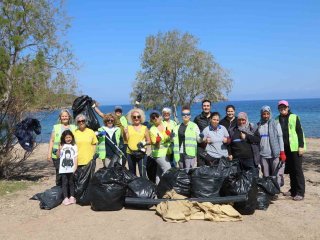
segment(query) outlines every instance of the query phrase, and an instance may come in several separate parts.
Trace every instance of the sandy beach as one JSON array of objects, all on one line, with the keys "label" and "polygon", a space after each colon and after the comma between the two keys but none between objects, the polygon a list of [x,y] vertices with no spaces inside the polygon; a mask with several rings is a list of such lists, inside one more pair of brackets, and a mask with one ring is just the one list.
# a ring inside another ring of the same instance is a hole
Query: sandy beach
[{"label": "sandy beach", "polygon": [[[0,239],[110,239],[179,239],[267,239],[319,239],[320,235],[320,149],[320,139],[308,138],[307,143],[307,151],[304,157],[303,167],[306,181],[306,192],[304,201],[296,202],[287,197],[282,196],[271,204],[267,211],[256,211],[254,215],[243,217],[243,221],[222,223],[199,221],[192,221],[185,223],[174,224],[165,222],[151,210],[139,210],[125,209],[114,212],[93,212],[89,206],[82,207],[78,205],[60,206],[51,210],[40,210],[38,201],[28,200],[36,193],[41,192],[53,186],[55,177],[53,165],[46,160],[48,144],[41,144],[36,150],[28,161],[29,171],[26,175],[29,179],[33,179],[37,182],[27,189],[0,197]],[[287,191],[289,187],[289,179],[286,175],[283,191]],[[103,165],[99,162],[97,169]]]}]

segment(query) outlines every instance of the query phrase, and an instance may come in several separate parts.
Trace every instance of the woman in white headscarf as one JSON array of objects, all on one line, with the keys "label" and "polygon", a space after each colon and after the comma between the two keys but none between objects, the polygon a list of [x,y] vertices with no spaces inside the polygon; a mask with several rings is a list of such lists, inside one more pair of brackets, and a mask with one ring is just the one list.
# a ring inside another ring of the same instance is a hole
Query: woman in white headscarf
[{"label": "woman in white headscarf", "polygon": [[253,173],[253,175],[258,176],[258,167],[260,160],[259,146],[260,140],[260,136],[258,130],[253,127],[253,124],[249,123],[248,115],[244,112],[239,112],[237,119],[237,125],[230,130],[230,134],[231,142],[228,148],[229,154],[229,159],[238,159],[240,163],[240,167],[245,171],[249,171]]},{"label": "woman in white headscarf", "polygon": [[[263,176],[267,177],[275,174],[276,169],[279,163],[279,159],[285,163],[286,157],[284,150],[283,136],[281,126],[279,123],[272,119],[272,114],[270,106],[263,106],[260,112],[261,118],[258,124],[258,130],[261,138],[260,145],[260,158],[261,156],[260,162],[262,170]],[[284,167],[277,172],[279,186],[283,186],[283,173]]]}]

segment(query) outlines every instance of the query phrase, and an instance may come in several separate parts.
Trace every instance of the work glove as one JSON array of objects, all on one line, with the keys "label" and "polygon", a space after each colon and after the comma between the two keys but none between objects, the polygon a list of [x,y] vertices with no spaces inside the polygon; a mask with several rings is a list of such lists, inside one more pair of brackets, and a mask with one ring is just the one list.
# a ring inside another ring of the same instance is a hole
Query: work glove
[{"label": "work glove", "polygon": [[142,96],[140,92],[137,96],[135,103],[135,105],[137,108],[140,104],[142,99]]},{"label": "work glove", "polygon": [[138,142],[137,147],[139,150],[144,148],[145,144],[142,142]]},{"label": "work glove", "polygon": [[97,104],[95,100],[92,100],[92,106],[90,107],[94,108],[98,105]]},{"label": "work glove", "polygon": [[171,134],[171,132],[166,126],[166,131],[165,132],[167,135],[168,136],[172,135]]},{"label": "work glove", "polygon": [[158,132],[156,139],[156,143],[160,143],[161,141],[161,137],[160,137]]},{"label": "work glove", "polygon": [[175,137],[175,133],[172,131],[170,135],[170,137],[171,139]]},{"label": "work glove", "polygon": [[106,136],[106,131],[100,131],[102,132],[98,132],[97,136],[99,137]]},{"label": "work glove", "polygon": [[280,156],[279,157],[282,162],[285,162],[286,160],[286,156],[284,151],[280,151]]}]

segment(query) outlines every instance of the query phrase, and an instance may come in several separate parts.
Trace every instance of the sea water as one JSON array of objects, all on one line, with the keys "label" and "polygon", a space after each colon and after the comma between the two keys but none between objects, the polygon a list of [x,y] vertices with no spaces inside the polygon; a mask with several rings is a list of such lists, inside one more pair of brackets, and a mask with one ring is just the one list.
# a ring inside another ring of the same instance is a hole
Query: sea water
[{"label": "sea water", "polygon": [[[300,118],[303,129],[306,137],[313,137],[320,138],[320,98],[316,99],[289,99],[288,101],[290,106],[291,112],[297,114]],[[273,118],[275,118],[279,113],[277,107],[278,100],[248,100],[246,101],[229,101],[214,103],[212,105],[212,111],[216,111],[220,113],[222,119],[225,115],[225,107],[230,104],[234,105],[236,109],[236,114],[240,112],[247,112],[250,122],[257,123],[260,118],[260,108],[265,105],[271,106]],[[42,132],[38,139],[41,142],[48,142],[49,140],[53,125],[57,123],[58,117],[60,110],[49,112],[39,112],[30,114],[30,117],[39,118],[42,128]],[[201,103],[194,103],[191,108],[192,120],[196,116],[201,113]],[[99,107],[102,112],[107,113],[114,111],[114,105],[103,105]],[[122,105],[123,113],[126,114],[132,107],[132,105]],[[179,121],[181,121],[181,108],[178,106],[177,112]],[[149,119],[149,111],[146,111],[147,122]],[[102,124],[101,118],[97,115],[98,118]]]}]

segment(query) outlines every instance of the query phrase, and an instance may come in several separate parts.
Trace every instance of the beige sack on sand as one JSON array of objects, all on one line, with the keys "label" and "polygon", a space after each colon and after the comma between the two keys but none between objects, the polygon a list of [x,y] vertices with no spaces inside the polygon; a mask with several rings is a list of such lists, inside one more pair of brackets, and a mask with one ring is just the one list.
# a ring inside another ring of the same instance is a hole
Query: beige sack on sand
[{"label": "beige sack on sand", "polygon": [[[161,216],[164,221],[173,222],[185,222],[191,220],[205,220],[218,222],[235,221],[242,221],[242,216],[233,207],[229,205],[225,205],[213,204],[209,202],[200,203],[192,201],[184,200],[171,201],[163,202],[157,205],[156,210],[157,214]],[[180,199],[185,199],[186,197],[175,193],[174,190],[167,193],[165,198]]]}]

